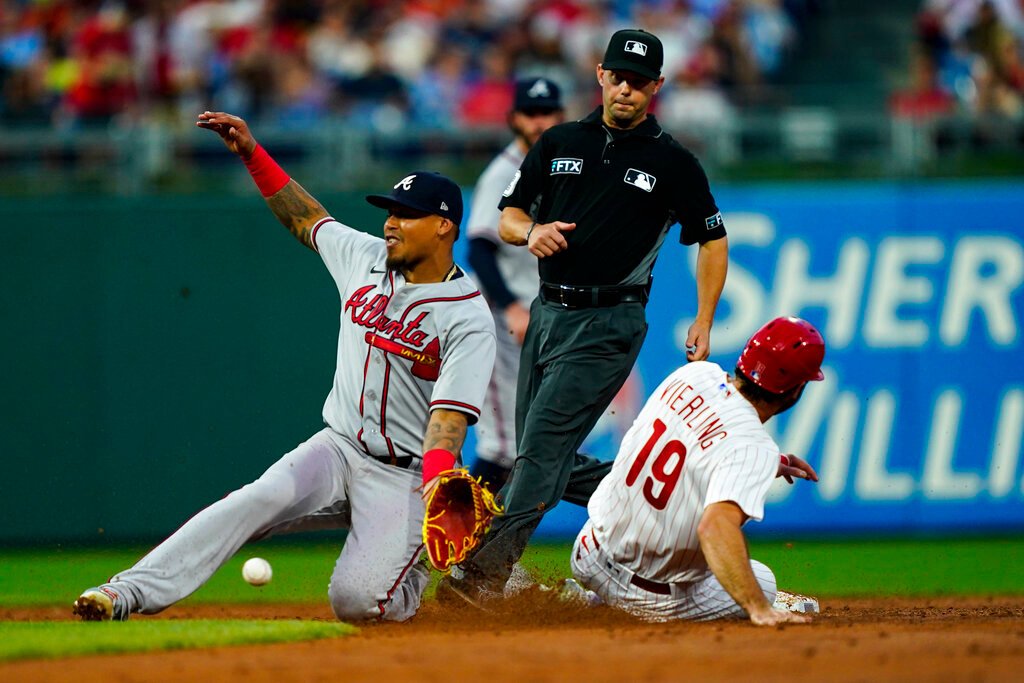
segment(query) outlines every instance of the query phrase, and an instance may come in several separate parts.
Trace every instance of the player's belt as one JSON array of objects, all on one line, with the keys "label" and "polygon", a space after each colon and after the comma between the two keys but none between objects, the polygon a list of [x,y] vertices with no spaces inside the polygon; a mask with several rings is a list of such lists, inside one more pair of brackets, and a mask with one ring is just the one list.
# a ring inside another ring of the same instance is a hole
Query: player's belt
[{"label": "player's belt", "polygon": [[671,595],[671,588],[669,584],[648,580],[635,575],[630,578],[630,583],[642,589],[656,594],[665,595]]},{"label": "player's belt", "polygon": [[586,287],[541,283],[540,294],[543,301],[557,304],[563,307],[572,309],[614,306],[623,303],[637,303],[646,304],[650,287],[646,285],[598,287]]},{"label": "player's belt", "polygon": [[403,469],[408,469],[413,461],[413,456],[383,456],[369,455],[369,457],[382,463],[382,464],[394,466]]}]

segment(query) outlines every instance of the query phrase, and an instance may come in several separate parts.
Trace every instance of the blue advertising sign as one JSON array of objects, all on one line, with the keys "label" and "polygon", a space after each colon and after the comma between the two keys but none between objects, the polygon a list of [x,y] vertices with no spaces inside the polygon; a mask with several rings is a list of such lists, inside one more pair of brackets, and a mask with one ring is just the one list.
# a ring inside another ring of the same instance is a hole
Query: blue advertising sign
[{"label": "blue advertising sign", "polygon": [[[797,407],[768,423],[782,450],[806,457],[822,476],[818,484],[776,482],[765,516],[764,531],[807,531],[930,530],[1024,528],[1024,464],[1020,463],[1024,420],[1024,362],[1021,352],[1021,323],[1024,294],[1024,184],[958,183],[954,184],[860,184],[727,187],[716,192],[730,238],[730,269],[712,334],[712,359],[731,371],[743,343],[761,323],[778,315],[799,315],[816,325],[826,338],[825,382],[811,384]],[[694,268],[697,249],[678,246],[674,227],[657,263],[652,297],[647,310],[650,330],[633,376],[587,442],[588,451],[605,458],[613,458],[619,441],[651,390],[685,359],[685,337],[695,309]],[[563,503],[545,518],[539,533],[572,537],[585,519],[584,509]]]}]

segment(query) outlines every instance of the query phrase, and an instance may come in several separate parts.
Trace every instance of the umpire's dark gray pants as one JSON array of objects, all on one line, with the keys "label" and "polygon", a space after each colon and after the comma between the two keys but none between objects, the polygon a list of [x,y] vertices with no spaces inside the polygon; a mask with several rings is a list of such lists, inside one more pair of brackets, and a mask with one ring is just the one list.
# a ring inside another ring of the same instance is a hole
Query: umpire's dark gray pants
[{"label": "umpire's dark gray pants", "polygon": [[643,304],[627,303],[601,308],[569,309],[537,299],[531,305],[531,318],[522,349],[518,383],[516,413],[518,456],[509,479],[499,494],[505,513],[497,518],[482,545],[465,568],[472,575],[481,575],[490,584],[504,583],[544,514],[562,499],[584,506],[613,463],[578,454],[578,449],[627,378],[635,362],[647,331]]}]

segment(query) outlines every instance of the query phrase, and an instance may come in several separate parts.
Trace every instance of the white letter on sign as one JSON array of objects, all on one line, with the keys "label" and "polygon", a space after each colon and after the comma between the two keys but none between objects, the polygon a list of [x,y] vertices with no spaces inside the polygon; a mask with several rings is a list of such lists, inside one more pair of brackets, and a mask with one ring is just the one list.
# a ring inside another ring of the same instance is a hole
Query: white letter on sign
[{"label": "white letter on sign", "polygon": [[895,412],[895,399],[889,391],[881,390],[869,399],[859,462],[855,480],[855,492],[863,500],[906,500],[914,491],[914,479],[907,473],[889,473],[886,468],[886,460],[891,438],[892,428]]},{"label": "white letter on sign", "polygon": [[[1017,465],[1021,451],[1022,437],[1024,430],[1024,391],[1018,386],[1007,391],[1001,400],[994,440],[989,476],[989,493],[994,498],[1001,498],[1007,496],[1013,488],[1016,481]],[[1024,481],[1022,481],[1022,493],[1024,493]]]},{"label": "white letter on sign", "polygon": [[871,346],[879,348],[910,347],[920,346],[927,342],[929,333],[927,324],[921,320],[901,320],[897,314],[900,305],[929,302],[933,295],[933,283],[928,277],[907,275],[906,269],[909,264],[936,264],[943,258],[944,244],[936,237],[888,237],[879,244],[873,279],[865,317],[864,332],[865,341]]},{"label": "white letter on sign", "polygon": [[950,389],[943,392],[936,401],[925,459],[922,486],[926,498],[936,500],[972,499],[981,491],[982,485],[980,476],[974,473],[954,472],[952,462],[959,429],[962,406],[962,399],[957,391]]},{"label": "white letter on sign", "polygon": [[[975,308],[982,312],[992,341],[999,346],[1011,346],[1017,339],[1017,322],[1014,315],[1012,296],[1024,281],[1024,251],[1017,241],[999,236],[981,236],[961,238],[955,249],[940,326],[941,339],[945,345],[962,345],[966,338],[971,315]],[[983,272],[983,266],[989,266],[990,272]]]}]

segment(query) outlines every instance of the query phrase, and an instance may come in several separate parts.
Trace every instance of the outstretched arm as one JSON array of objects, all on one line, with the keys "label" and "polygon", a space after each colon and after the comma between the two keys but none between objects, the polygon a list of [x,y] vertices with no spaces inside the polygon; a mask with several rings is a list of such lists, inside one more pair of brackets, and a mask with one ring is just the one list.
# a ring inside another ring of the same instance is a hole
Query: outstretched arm
[{"label": "outstretched arm", "polygon": [[811,620],[806,616],[774,608],[764,596],[751,567],[746,541],[741,529],[745,515],[738,505],[730,501],[712,503],[705,509],[698,527],[701,548],[709,567],[725,589],[747,613],[755,625],[770,625],[786,622],[802,623]]},{"label": "outstretched arm", "polygon": [[727,238],[723,237],[700,244],[698,253],[696,271],[698,306],[695,322],[690,326],[686,343],[688,360],[692,361],[705,360],[710,354],[710,332],[718,302],[725,282],[728,265],[728,247]]},{"label": "outstretched arm", "polygon": [[247,165],[271,210],[281,223],[301,242],[309,248],[313,248],[310,231],[318,221],[328,216],[326,210],[297,183],[289,178],[257,143],[244,120],[239,117],[222,112],[207,112],[199,114],[197,126],[211,130],[217,133],[229,150],[239,155]]}]

